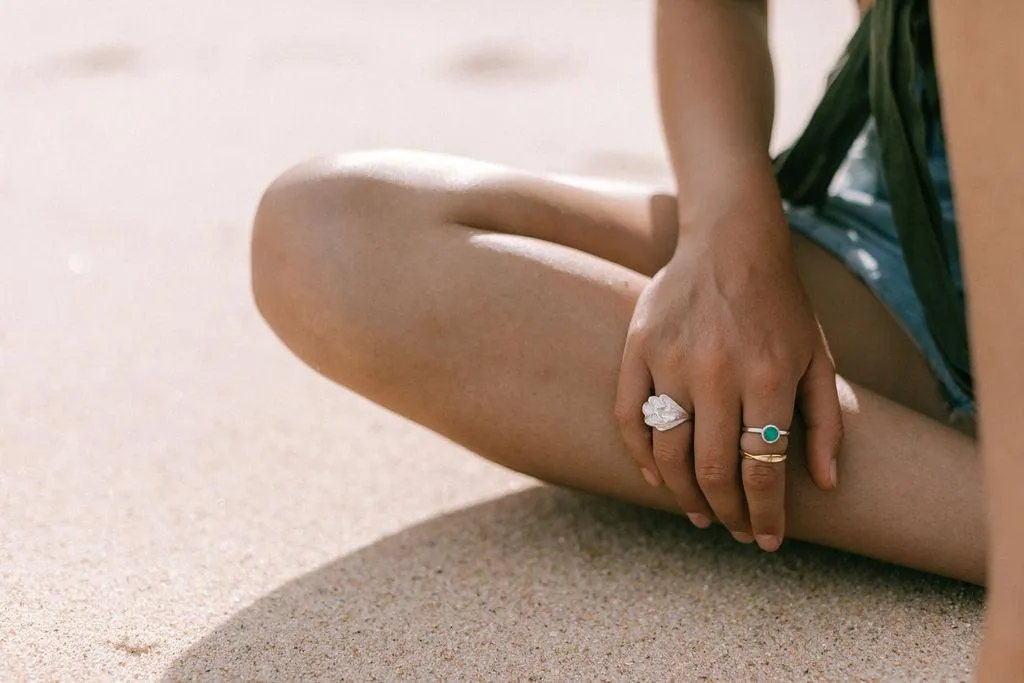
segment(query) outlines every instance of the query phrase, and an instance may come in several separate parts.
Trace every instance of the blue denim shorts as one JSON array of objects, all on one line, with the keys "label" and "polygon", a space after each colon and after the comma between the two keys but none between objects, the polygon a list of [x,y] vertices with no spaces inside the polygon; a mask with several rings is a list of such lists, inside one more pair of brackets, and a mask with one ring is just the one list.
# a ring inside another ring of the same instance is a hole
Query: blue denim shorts
[{"label": "blue denim shorts", "polygon": [[[917,345],[945,390],[952,417],[965,413],[973,414],[976,408],[973,399],[958,387],[928,328],[922,305],[915,292],[905,263],[881,170],[879,146],[873,123],[869,123],[851,149],[830,188],[828,201],[821,207],[786,206],[787,215],[792,228],[836,257],[864,282],[895,316]],[[945,222],[948,253],[955,255],[950,264],[951,274],[962,300],[963,285],[948,164],[941,129],[936,120],[928,125],[926,136],[931,174],[938,194]]]}]

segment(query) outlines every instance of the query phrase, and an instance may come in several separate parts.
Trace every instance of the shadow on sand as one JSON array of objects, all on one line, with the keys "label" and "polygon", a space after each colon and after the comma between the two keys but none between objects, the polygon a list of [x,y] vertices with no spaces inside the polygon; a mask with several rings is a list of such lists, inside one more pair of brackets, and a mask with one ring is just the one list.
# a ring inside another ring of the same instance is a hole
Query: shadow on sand
[{"label": "shadow on sand", "polygon": [[[722,530],[699,532],[671,516],[550,487],[539,487],[426,521],[329,563],[286,584],[240,611],[181,656],[166,672],[166,680],[222,679],[241,680],[518,678],[523,679],[784,679],[940,678],[959,671],[967,675],[981,625],[982,591],[978,588],[791,541],[775,556],[737,545]],[[897,652],[906,671],[894,671],[887,659]]]}]

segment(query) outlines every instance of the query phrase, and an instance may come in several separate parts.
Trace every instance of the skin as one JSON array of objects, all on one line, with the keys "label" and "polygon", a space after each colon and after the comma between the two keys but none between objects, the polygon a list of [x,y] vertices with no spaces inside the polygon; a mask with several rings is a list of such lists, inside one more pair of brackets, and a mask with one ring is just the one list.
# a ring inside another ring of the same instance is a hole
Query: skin
[{"label": "skin", "polygon": [[1020,542],[1020,520],[1024,518],[1024,499],[1019,491],[1024,478],[1024,458],[1019,431],[1024,418],[1024,367],[1020,352],[1024,329],[1024,281],[1020,273],[1020,257],[1024,252],[1024,230],[1020,230],[1024,207],[1024,160],[1021,156],[1020,112],[1024,106],[1024,56],[1019,45],[1024,9],[1019,2],[989,0],[981,3],[933,2],[933,16],[941,87],[955,96],[943,100],[943,111],[948,134],[969,301],[972,360],[979,401],[981,446],[989,508],[989,606],[986,638],[980,662],[979,679],[997,681],[1024,679],[1024,546]]},{"label": "skin", "polygon": [[[315,370],[501,464],[548,481],[682,513],[678,492],[646,483],[618,434],[629,425],[616,404],[622,362],[639,299],[666,265],[679,257],[678,284],[704,277],[686,246],[708,247],[685,238],[697,189],[679,179],[679,195],[520,172],[461,159],[409,153],[368,153],[307,163],[282,176],[266,193],[257,216],[253,235],[253,289],[259,309],[282,340]],[[949,427],[937,383],[897,323],[863,286],[828,255],[797,236],[788,236],[794,269],[834,355],[839,373],[835,381],[845,435],[837,458],[839,487],[832,491],[805,467],[807,434],[798,422],[789,449],[785,471],[785,530],[790,536],[973,582],[985,583],[987,547],[990,606],[980,674],[984,680],[1012,680],[1024,676],[1024,551],[1016,528],[1024,510],[1019,490],[1024,464],[1015,430],[1024,417],[1024,366],[1019,359],[1019,340],[1024,333],[1024,286],[1017,261],[1024,248],[1024,233],[1006,228],[1024,214],[1024,195],[1006,189],[1024,185],[1016,121],[1024,85],[1024,56],[1015,48],[1024,8],[1004,1],[989,12],[965,3],[935,2],[936,46],[964,252],[982,446],[992,525],[987,530],[979,451],[973,439]],[[781,476],[748,485],[743,473],[743,496],[775,496]]]},{"label": "skin", "polygon": [[[262,315],[290,349],[321,374],[495,462],[546,481],[682,514],[672,491],[647,485],[621,440],[613,408],[626,335],[638,297],[675,250],[678,223],[672,194],[530,174],[462,159],[404,152],[369,152],[307,163],[285,174],[267,191],[256,217],[252,253],[253,291]],[[838,361],[845,433],[839,461],[839,488],[825,492],[812,482],[805,466],[802,430],[796,426],[786,465],[786,515],[789,536],[976,583],[984,582],[984,517],[981,476],[973,439],[948,426],[938,387],[911,341],[867,289],[832,258],[803,239],[794,236],[794,259]]]},{"label": "skin", "polygon": [[[773,551],[781,545],[785,528],[785,467],[740,457],[740,449],[753,454],[786,453],[787,439],[770,445],[755,434],[743,434],[740,427],[773,424],[789,430],[797,404],[804,422],[807,464],[812,478],[823,490],[835,489],[842,425],[835,385],[835,368],[796,269],[790,233],[772,169],[769,148],[774,110],[774,86],[768,40],[766,0],[663,0],[657,3],[657,67],[663,129],[677,184],[677,245],[672,257],[639,297],[628,332],[620,372],[616,409],[625,443],[651,485],[666,484],[696,526],[707,527],[712,516],[723,523],[741,543],[756,540],[762,549]],[[666,432],[648,430],[637,410],[653,390],[671,396],[699,418]]]}]

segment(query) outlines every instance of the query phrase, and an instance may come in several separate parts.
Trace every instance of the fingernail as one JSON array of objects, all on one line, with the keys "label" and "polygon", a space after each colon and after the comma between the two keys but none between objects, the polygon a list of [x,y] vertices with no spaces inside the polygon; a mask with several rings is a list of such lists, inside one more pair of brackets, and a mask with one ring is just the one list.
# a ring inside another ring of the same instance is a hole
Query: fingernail
[{"label": "fingernail", "polygon": [[762,550],[769,552],[773,552],[779,548],[781,544],[781,540],[780,537],[772,535],[757,535],[756,537],[757,543]]},{"label": "fingernail", "polygon": [[695,526],[701,529],[707,529],[711,524],[711,520],[702,514],[696,513],[687,513],[687,516]]},{"label": "fingernail", "polygon": [[654,487],[659,487],[661,484],[661,480],[658,474],[646,468],[641,468],[642,474],[647,483]]},{"label": "fingernail", "polygon": [[748,544],[754,541],[754,537],[752,535],[742,532],[731,532],[734,539],[741,543]]},{"label": "fingernail", "polygon": [[829,473],[833,488],[836,488],[838,484],[837,473],[837,460],[833,459],[830,464]]}]

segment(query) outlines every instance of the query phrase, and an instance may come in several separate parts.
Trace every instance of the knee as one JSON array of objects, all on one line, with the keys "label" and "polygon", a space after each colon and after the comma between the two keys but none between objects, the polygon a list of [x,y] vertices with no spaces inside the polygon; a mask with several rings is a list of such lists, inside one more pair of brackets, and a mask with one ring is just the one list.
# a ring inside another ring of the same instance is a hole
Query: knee
[{"label": "knee", "polygon": [[325,288],[347,287],[345,264],[359,256],[352,253],[362,242],[357,233],[373,234],[373,224],[398,203],[396,196],[404,190],[395,179],[395,152],[364,152],[307,161],[283,173],[264,192],[255,214],[251,242],[251,288],[257,308],[268,323],[284,340],[315,313],[315,308],[328,293]]}]

